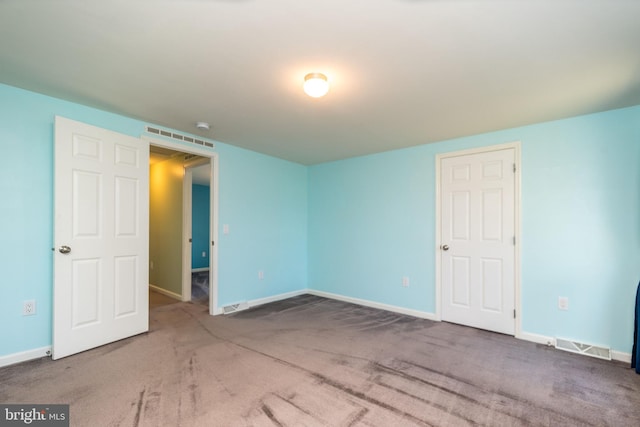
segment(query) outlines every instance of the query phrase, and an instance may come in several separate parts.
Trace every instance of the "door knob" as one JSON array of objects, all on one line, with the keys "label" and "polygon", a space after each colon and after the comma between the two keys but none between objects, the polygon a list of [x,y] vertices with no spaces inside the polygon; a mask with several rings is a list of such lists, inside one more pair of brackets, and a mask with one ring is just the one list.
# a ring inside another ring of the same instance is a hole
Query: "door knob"
[{"label": "door knob", "polygon": [[446,245],[442,245],[441,248],[443,251],[447,251],[449,250],[449,246],[445,244]]},{"label": "door knob", "polygon": [[71,252],[71,248],[68,246],[64,245],[59,247],[59,252],[63,254],[67,254]]}]

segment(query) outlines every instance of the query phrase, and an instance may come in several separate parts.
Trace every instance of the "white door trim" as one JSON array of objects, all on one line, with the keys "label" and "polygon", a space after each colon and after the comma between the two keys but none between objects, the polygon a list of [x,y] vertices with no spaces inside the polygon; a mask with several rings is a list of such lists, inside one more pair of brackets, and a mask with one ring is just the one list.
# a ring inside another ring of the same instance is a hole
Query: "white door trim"
[{"label": "white door trim", "polygon": [[[218,196],[218,153],[202,148],[196,146],[192,147],[170,141],[154,138],[144,134],[140,137],[147,141],[152,145],[209,158],[209,162],[211,170],[210,181],[210,237],[214,244],[210,247],[209,256],[209,281],[210,285],[209,300],[209,313],[212,315],[220,314],[224,311],[218,307]],[[183,256],[182,267],[182,299],[185,300],[185,284],[188,279],[188,290],[191,286],[191,257],[190,246],[188,243],[187,229],[184,224],[185,219],[183,214],[183,235],[182,239],[183,245],[182,252]],[[183,199],[183,212],[185,202]],[[187,300],[190,299],[190,292]]]},{"label": "white door trim", "polygon": [[[203,159],[201,158],[184,164],[183,193],[183,206],[182,243],[183,247],[182,252],[183,255],[182,260],[182,290],[181,301],[190,301],[192,293],[192,274],[194,270],[192,268],[192,248],[193,244],[192,225],[193,201],[193,168],[201,166],[208,165],[211,172],[210,158]],[[208,240],[211,241],[211,229]],[[209,246],[208,253],[211,253],[211,246]],[[203,271],[210,270],[208,267]]]},{"label": "white door trim", "polygon": [[192,292],[191,285],[191,275],[192,240],[190,243],[189,239],[192,239],[192,170],[187,164],[184,167],[183,185],[182,234],[182,286],[181,299],[183,302],[190,301]]},{"label": "white door trim", "polygon": [[514,202],[515,214],[515,235],[514,274],[515,300],[514,304],[516,312],[515,325],[515,338],[521,338],[521,320],[522,316],[521,299],[520,255],[521,241],[521,144],[519,140],[513,142],[458,151],[436,154],[435,161],[435,192],[436,196],[435,209],[436,228],[435,233],[436,238],[434,247],[435,253],[435,316],[438,321],[442,320],[441,252],[440,247],[442,243],[441,228],[442,221],[441,214],[441,160],[448,158],[514,148],[516,169],[515,174]]}]

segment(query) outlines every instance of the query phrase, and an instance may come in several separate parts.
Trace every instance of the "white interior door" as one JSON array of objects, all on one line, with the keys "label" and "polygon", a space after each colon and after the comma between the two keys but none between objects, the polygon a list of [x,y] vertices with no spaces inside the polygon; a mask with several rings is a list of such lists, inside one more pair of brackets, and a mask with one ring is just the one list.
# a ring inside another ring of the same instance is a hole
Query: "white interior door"
[{"label": "white interior door", "polygon": [[441,175],[441,293],[442,320],[513,335],[515,331],[515,194],[515,149],[510,148],[501,150],[443,158],[440,165]]},{"label": "white interior door", "polygon": [[56,116],[55,126],[54,241],[54,277],[53,358],[56,359],[131,336],[148,330],[148,216],[149,144],[145,141]]}]

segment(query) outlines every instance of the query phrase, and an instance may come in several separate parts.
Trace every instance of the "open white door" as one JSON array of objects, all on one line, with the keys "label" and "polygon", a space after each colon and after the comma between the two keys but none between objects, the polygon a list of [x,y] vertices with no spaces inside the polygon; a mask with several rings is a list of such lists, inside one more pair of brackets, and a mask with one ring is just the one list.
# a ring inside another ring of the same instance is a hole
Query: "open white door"
[{"label": "open white door", "polygon": [[148,331],[148,219],[149,145],[146,141],[59,117],[55,119],[54,204],[54,267],[53,360]]}]

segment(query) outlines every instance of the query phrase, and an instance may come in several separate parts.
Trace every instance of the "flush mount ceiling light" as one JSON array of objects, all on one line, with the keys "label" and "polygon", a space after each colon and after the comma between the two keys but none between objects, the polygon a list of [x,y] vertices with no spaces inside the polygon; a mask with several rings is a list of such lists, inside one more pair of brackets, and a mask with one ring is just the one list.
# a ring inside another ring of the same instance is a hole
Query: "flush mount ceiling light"
[{"label": "flush mount ceiling light", "polygon": [[200,130],[209,130],[210,128],[210,127],[209,123],[205,122],[196,122],[196,128]]},{"label": "flush mount ceiling light", "polygon": [[328,92],[329,88],[329,84],[327,78],[324,74],[320,73],[310,73],[305,76],[304,81],[304,86],[303,86],[305,93],[310,96],[316,98],[322,97]]}]

